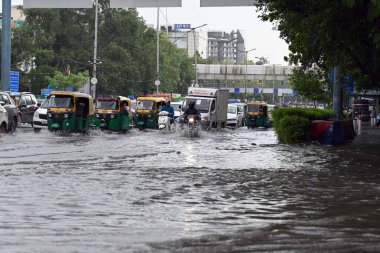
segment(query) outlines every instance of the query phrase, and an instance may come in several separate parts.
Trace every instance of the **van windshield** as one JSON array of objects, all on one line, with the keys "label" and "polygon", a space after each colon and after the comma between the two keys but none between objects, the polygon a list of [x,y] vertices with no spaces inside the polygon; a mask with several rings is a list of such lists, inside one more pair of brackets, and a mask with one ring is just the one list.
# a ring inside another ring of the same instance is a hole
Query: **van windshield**
[{"label": "van windshield", "polygon": [[49,107],[54,108],[73,108],[73,100],[71,96],[65,96],[59,95],[61,96],[52,95],[49,100]]},{"label": "van windshield", "polygon": [[228,113],[232,114],[236,114],[237,112],[237,107],[233,106],[228,106]]},{"label": "van windshield", "polygon": [[186,111],[188,109],[189,105],[190,102],[193,101],[195,102],[195,108],[199,110],[201,114],[202,113],[208,113],[210,108],[210,104],[211,100],[209,99],[190,98],[187,98],[184,103],[183,110],[184,111]]}]

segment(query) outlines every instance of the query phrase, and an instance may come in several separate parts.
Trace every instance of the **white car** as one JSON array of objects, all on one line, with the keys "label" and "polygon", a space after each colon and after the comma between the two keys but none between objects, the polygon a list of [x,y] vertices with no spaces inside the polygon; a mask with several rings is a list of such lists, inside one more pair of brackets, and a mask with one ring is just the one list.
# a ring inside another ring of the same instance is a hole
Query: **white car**
[{"label": "white car", "polygon": [[47,113],[49,100],[47,99],[45,99],[41,105],[35,112],[33,118],[33,127],[35,132],[37,132],[41,130],[42,129],[47,129]]},{"label": "white car", "polygon": [[0,107],[0,133],[5,133],[7,131],[8,127],[8,114],[6,110],[3,106],[5,103],[3,102],[1,102]]},{"label": "white car", "polygon": [[174,111],[174,118],[176,119],[181,116],[182,111],[182,107],[183,101],[179,102],[172,102],[169,104],[173,107]]},{"label": "white car", "polygon": [[242,126],[243,122],[243,115],[240,111],[240,108],[238,111],[238,106],[235,104],[228,104],[227,119],[227,125],[229,126],[233,126],[238,127]]}]

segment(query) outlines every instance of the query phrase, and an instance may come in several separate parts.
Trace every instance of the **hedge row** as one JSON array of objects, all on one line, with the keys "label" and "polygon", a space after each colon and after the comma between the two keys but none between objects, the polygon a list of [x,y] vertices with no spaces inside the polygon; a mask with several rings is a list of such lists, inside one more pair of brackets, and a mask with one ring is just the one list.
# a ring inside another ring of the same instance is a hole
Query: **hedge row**
[{"label": "hedge row", "polygon": [[310,141],[311,137],[311,120],[326,120],[332,118],[332,111],[312,108],[280,108],[272,111],[273,123],[276,132],[281,143],[286,144],[293,144],[306,142]]}]

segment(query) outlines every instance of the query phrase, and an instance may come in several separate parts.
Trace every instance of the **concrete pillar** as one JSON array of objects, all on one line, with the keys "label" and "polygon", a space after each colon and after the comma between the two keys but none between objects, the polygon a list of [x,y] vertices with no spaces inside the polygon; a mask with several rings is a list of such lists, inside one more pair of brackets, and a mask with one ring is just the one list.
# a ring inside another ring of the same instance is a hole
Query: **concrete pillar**
[{"label": "concrete pillar", "polygon": [[9,91],[10,89],[10,82],[11,60],[11,0],[2,0],[2,47],[1,66],[1,70],[2,90],[5,91]]}]

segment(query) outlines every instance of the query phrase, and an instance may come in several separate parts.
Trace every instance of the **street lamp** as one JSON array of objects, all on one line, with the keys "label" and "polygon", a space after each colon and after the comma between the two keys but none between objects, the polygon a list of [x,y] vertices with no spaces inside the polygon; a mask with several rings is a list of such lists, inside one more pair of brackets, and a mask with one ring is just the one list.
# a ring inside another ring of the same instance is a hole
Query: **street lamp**
[{"label": "street lamp", "polygon": [[194,52],[195,69],[195,84],[193,85],[197,86],[198,85],[198,81],[197,66],[197,55],[196,44],[195,33],[195,29],[197,29],[205,26],[208,24],[203,24],[203,25],[192,28],[191,29],[191,30],[193,34],[193,38]]},{"label": "street lamp", "polygon": [[247,65],[248,61],[248,52],[255,50],[257,49],[255,47],[254,49],[246,50],[245,53],[245,58],[246,62],[245,67],[245,101],[247,101],[247,77],[248,63]]},{"label": "street lamp", "polygon": [[93,70],[90,88],[90,93],[92,96],[94,100],[96,96],[96,84],[98,83],[97,78],[97,42],[98,24],[98,0],[95,0],[95,24],[94,39],[94,43],[93,62]]}]

